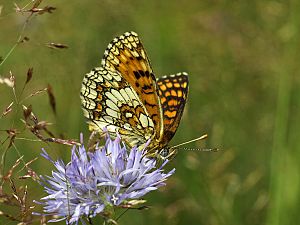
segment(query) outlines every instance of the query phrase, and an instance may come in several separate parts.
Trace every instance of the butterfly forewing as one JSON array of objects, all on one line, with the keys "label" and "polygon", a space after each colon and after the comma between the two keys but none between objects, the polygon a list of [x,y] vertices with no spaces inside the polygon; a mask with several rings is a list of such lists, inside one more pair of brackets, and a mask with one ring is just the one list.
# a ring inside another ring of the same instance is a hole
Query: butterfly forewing
[{"label": "butterfly forewing", "polygon": [[136,92],[147,111],[155,126],[155,139],[159,139],[162,134],[163,130],[162,119],[162,113],[159,99],[157,95],[157,90],[155,77],[152,70],[150,63],[145,50],[143,46],[136,33],[132,32],[126,32],[125,34],[115,39],[109,44],[107,49],[102,60],[102,66],[110,70],[119,72],[122,76],[131,86]]},{"label": "butterfly forewing", "polygon": [[188,94],[188,77],[187,73],[179,73],[175,75],[164,76],[164,77],[157,79],[158,93],[160,98],[161,104],[163,111],[163,121],[164,131],[163,136],[161,141],[162,145],[166,145],[170,141],[174,135],[179,125],[184,109]]}]

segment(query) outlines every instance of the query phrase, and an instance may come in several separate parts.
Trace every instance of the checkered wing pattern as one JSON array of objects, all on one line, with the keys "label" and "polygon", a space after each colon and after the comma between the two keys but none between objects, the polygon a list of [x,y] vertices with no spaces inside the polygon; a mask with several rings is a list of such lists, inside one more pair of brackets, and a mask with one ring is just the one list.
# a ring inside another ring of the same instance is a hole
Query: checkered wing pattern
[{"label": "checkered wing pattern", "polygon": [[160,99],[163,111],[163,120],[164,132],[161,141],[162,145],[166,145],[170,141],[174,135],[178,127],[183,113],[187,98],[188,92],[188,77],[187,73],[180,73],[173,75],[165,76],[161,78],[157,79],[158,92]]},{"label": "checkered wing pattern", "polygon": [[145,107],[150,117],[154,124],[155,128],[155,139],[159,139],[161,137],[163,130],[162,118],[162,114],[160,102],[157,93],[156,80],[151,67],[150,62],[148,58],[145,50],[138,36],[135,32],[127,32],[122,36],[116,38],[109,44],[107,49],[104,54],[104,58],[102,60],[102,66],[108,70],[120,73],[125,80],[127,81],[137,94],[140,100]]},{"label": "checkered wing pattern", "polygon": [[139,98],[136,92],[128,82],[123,77],[118,71],[111,71],[100,67],[94,69],[84,77],[81,90],[81,101],[85,117],[87,117],[90,126],[90,130],[102,132],[105,128],[111,135],[115,136],[117,132],[122,136],[124,141],[131,146],[141,145],[145,144],[148,139],[153,138],[155,131],[155,127],[145,107]]}]

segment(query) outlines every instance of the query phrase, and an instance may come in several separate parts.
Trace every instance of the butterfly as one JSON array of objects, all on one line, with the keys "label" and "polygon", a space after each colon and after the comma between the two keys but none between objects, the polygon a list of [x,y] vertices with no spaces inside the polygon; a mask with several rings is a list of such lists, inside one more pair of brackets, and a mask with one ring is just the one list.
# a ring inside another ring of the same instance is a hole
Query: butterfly
[{"label": "butterfly", "polygon": [[173,75],[166,76],[156,79],[145,50],[138,36],[135,32],[127,32],[116,38],[110,43],[105,51],[100,67],[95,68],[85,75],[82,83],[81,94],[81,99],[84,115],[88,120],[90,130],[100,132],[106,131],[112,136],[119,134],[124,142],[130,147],[137,146],[141,148],[146,147],[146,156],[159,158],[164,160],[173,157],[176,153],[176,149],[168,146],[168,144],[173,137],[179,125],[183,113],[187,98],[188,92],[188,75],[184,72]]}]

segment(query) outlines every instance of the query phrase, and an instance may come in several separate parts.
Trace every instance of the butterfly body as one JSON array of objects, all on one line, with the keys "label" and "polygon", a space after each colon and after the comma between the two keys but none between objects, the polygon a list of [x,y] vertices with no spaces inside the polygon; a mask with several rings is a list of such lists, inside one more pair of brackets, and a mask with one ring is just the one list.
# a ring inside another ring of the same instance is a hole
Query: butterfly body
[{"label": "butterfly body", "polygon": [[147,146],[147,155],[151,157],[157,157],[162,152],[162,158],[169,158],[171,153],[174,154],[174,150],[170,151],[167,145],[174,135],[181,119],[186,101],[188,92],[188,77],[186,73],[180,73],[156,79],[151,67],[150,62],[144,49],[136,33],[132,32],[128,32],[115,39],[109,44],[102,60],[101,67],[95,68],[90,72],[86,74],[83,80],[81,92],[82,107],[85,115],[88,119],[90,130],[102,132],[105,128],[114,137],[118,132],[122,138],[130,147],[137,146],[143,148],[149,139],[150,141]]}]

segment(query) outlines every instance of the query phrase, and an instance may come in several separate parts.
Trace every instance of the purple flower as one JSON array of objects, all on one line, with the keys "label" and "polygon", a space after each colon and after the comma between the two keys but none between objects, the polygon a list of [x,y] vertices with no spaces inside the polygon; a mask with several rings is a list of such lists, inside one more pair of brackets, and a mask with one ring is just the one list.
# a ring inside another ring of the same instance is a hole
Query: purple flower
[{"label": "purple flower", "polygon": [[55,161],[43,150],[43,156],[54,164],[56,170],[52,172],[52,176],[41,177],[41,183],[44,187],[48,195],[42,198],[38,203],[44,205],[44,215],[54,215],[59,218],[50,221],[54,222],[66,219],[69,224],[77,222],[84,217],[93,217],[100,213],[105,212],[115,206],[119,206],[129,203],[130,200],[137,199],[165,184],[164,181],[175,172],[175,169],[167,173],[163,173],[162,167],[168,162],[166,161],[160,168],[156,168],[156,160],[144,157],[144,152],[135,147],[128,151],[124,145],[121,146],[119,137],[112,141],[108,136],[105,146],[101,148],[96,148],[95,152],[89,152],[87,153],[83,145],[79,147],[74,146],[72,150],[71,162],[65,165],[63,161],[59,160]]}]

